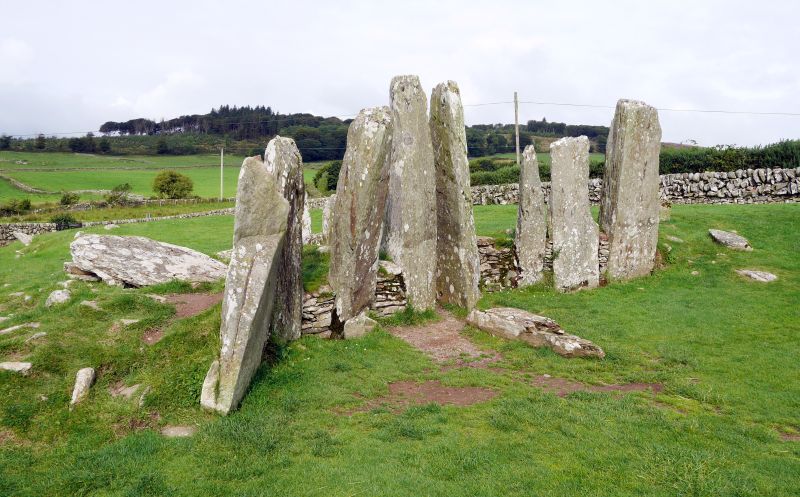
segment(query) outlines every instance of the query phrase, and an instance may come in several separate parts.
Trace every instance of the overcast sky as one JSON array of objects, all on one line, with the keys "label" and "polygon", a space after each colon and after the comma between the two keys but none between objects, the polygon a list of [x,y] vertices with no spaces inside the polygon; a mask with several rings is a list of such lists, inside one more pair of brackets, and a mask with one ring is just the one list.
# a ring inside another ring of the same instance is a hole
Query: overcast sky
[{"label": "overcast sky", "polygon": [[[9,0],[3,5],[0,35],[0,133],[19,134],[96,130],[104,121],[143,117],[157,119],[204,112],[220,105],[269,105],[283,113],[308,112],[320,115],[352,115],[364,107],[387,104],[389,80],[396,74],[418,74],[426,90],[449,78],[459,83],[464,104],[508,101],[516,89],[523,101],[612,105],[620,98],[640,99],[660,108],[687,108],[800,113],[800,1],[597,1],[544,2],[330,1],[146,1],[130,2]],[[695,140],[701,144],[763,144],[800,136],[800,117],[661,112],[664,141]],[[522,104],[520,121],[543,118],[575,124],[609,124],[614,110]],[[514,122],[512,105],[465,107],[467,123]]]}]

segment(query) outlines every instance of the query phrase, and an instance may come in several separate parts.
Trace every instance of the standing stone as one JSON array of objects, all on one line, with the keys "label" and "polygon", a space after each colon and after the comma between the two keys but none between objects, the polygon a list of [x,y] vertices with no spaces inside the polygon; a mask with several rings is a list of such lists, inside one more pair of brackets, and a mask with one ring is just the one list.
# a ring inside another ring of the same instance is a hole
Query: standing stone
[{"label": "standing stone", "polygon": [[434,160],[427,114],[427,98],[417,76],[395,76],[390,84],[391,117],[393,130],[390,156],[389,193],[387,204],[387,221],[385,237],[385,248],[394,261],[403,269],[410,304],[419,310],[434,308],[436,294],[435,286],[437,231],[436,220],[436,192]]},{"label": "standing stone", "polygon": [[[267,145],[264,156],[264,165],[268,173],[277,177],[278,189],[289,204],[289,209],[286,227],[286,240],[277,263],[278,267],[277,292],[270,331],[270,335],[282,343],[300,338],[301,330],[303,287],[302,282],[301,259],[308,212],[306,198],[301,155],[292,139],[276,136]],[[310,216],[308,226],[310,232]]]},{"label": "standing stone", "polygon": [[361,110],[348,129],[347,146],[337,184],[337,193],[331,219],[330,234],[330,260],[329,283],[336,296],[335,302],[336,324],[341,324],[356,316],[372,302],[375,292],[380,243],[388,190],[389,176],[387,156],[392,140],[392,128],[389,109],[384,107]]},{"label": "standing stone", "polygon": [[528,145],[523,152],[520,175],[518,214],[515,244],[518,264],[521,271],[521,277],[517,286],[527,286],[540,282],[543,276],[547,229],[547,209],[541,184],[538,165],[534,145]]},{"label": "standing stone", "polygon": [[82,401],[88,394],[91,387],[94,383],[96,376],[95,369],[90,367],[79,369],[76,375],[76,380],[74,386],[70,403],[70,410],[72,410],[74,406]]},{"label": "standing stone", "polygon": [[597,287],[599,283],[599,261],[598,256],[599,230],[591,214],[588,193],[589,158],[589,140],[585,135],[575,138],[563,138],[550,145],[551,157],[551,188],[550,205],[552,224],[553,258],[553,269],[556,288],[560,291],[567,291],[583,287],[590,288]]},{"label": "standing stone", "polygon": [[307,199],[304,199],[304,206],[302,216],[302,236],[301,234],[302,242],[305,244],[309,243],[312,236],[312,226],[310,214],[310,209],[308,208]]},{"label": "standing stone", "polygon": [[600,207],[600,226],[609,239],[609,254],[607,270],[610,279],[628,279],[650,274],[654,267],[657,246],[660,204],[659,193],[659,162],[661,130],[656,109],[642,102],[619,99],[610,129],[607,146],[606,163]]},{"label": "standing stone", "polygon": [[472,309],[479,298],[480,263],[474,223],[463,109],[457,84],[451,81],[435,86],[431,97],[430,128],[436,171],[437,248],[436,285],[440,301]]},{"label": "standing stone", "polygon": [[226,414],[237,407],[261,361],[264,346],[268,338],[278,275],[278,264],[285,240],[290,206],[279,188],[275,170],[269,171],[257,155],[245,159],[240,172],[236,199],[233,249],[225,286],[220,335],[221,347],[219,358],[212,363],[203,385],[201,395],[201,406]]},{"label": "standing stone", "polygon": [[336,193],[327,198],[323,208],[322,219],[322,229],[323,239],[327,244],[330,240],[331,215],[336,199]]}]

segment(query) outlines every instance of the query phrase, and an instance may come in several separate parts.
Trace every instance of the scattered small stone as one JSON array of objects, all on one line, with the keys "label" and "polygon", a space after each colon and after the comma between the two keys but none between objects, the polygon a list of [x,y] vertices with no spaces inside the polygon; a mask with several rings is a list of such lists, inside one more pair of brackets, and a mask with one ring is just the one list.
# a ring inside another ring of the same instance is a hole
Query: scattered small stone
[{"label": "scattered small stone", "polygon": [[91,308],[92,309],[96,311],[102,311],[102,310],[95,300],[93,301],[85,300],[80,303],[80,305]]},{"label": "scattered small stone", "polygon": [[22,292],[14,292],[9,294],[10,297],[23,297],[25,294]]},{"label": "scattered small stone", "polygon": [[124,326],[127,326],[138,323],[141,320],[137,319],[128,319],[122,318],[124,319],[120,319],[120,323]]},{"label": "scattered small stone", "polygon": [[747,239],[734,232],[730,232],[719,230],[709,229],[709,233],[714,241],[729,248],[737,250],[750,251],[753,250]]},{"label": "scattered small stone", "polygon": [[33,236],[19,231],[16,231],[12,233],[15,238],[20,241],[23,245],[28,246],[32,242],[33,238]]},{"label": "scattered small stone", "polygon": [[59,282],[59,285],[66,289],[75,281],[74,279],[70,279],[62,282]]},{"label": "scattered small stone", "polygon": [[146,294],[145,296],[159,303],[166,303],[167,299],[163,296],[155,294]]},{"label": "scattered small stone", "polygon": [[65,289],[60,290],[56,290],[50,293],[45,303],[46,308],[51,306],[65,303],[70,299],[71,295],[69,291]]},{"label": "scattered small stone", "polygon": [[31,328],[36,329],[40,327],[40,323],[36,322],[32,322],[30,323],[25,323],[9,327],[0,331],[0,335],[4,335],[15,331],[24,328]]},{"label": "scattered small stone", "polygon": [[755,281],[762,282],[771,282],[777,280],[778,278],[777,276],[771,273],[763,271],[743,269],[736,270],[736,272],[741,275],[749,278]]},{"label": "scattered small stone", "polygon": [[29,362],[0,362],[0,370],[8,371],[18,373],[23,375],[27,375],[32,367],[32,364]]},{"label": "scattered small stone", "polygon": [[680,238],[675,236],[670,235],[666,237],[669,241],[671,241],[675,243],[684,243],[684,240]]},{"label": "scattered small stone", "polygon": [[45,332],[38,332],[31,335],[27,340],[26,338],[25,343],[28,343],[44,337],[48,334]]},{"label": "scattered small stone", "polygon": [[367,317],[366,311],[362,311],[359,315],[348,320],[344,325],[342,337],[345,339],[353,339],[362,337],[376,326],[377,322],[368,316]]},{"label": "scattered small stone", "polygon": [[696,276],[700,274],[699,271],[695,270],[690,273],[694,276]]},{"label": "scattered small stone", "polygon": [[190,437],[196,433],[196,427],[188,426],[169,426],[169,425],[162,428],[161,433],[164,436],[169,438],[186,437]]},{"label": "scattered small stone", "polygon": [[122,397],[128,399],[132,398],[135,393],[141,386],[141,384],[136,384],[126,387],[123,382],[120,381],[114,385],[109,388],[109,394],[113,397]]},{"label": "scattered small stone", "polygon": [[70,403],[70,410],[72,410],[74,406],[82,401],[87,395],[96,378],[96,374],[94,368],[88,367],[79,370],[76,375],[76,379],[72,394],[72,397]]},{"label": "scattered small stone", "polygon": [[110,224],[106,224],[104,227],[105,230],[109,230],[109,231],[113,229],[119,228],[119,226],[117,224],[111,223]]},{"label": "scattered small stone", "polygon": [[1,323],[10,319],[9,317],[4,316],[0,316],[0,323]]},{"label": "scattered small stone", "polygon": [[139,408],[144,407],[146,397],[149,393],[151,391],[151,387],[147,386],[142,392],[138,400],[138,404]]}]

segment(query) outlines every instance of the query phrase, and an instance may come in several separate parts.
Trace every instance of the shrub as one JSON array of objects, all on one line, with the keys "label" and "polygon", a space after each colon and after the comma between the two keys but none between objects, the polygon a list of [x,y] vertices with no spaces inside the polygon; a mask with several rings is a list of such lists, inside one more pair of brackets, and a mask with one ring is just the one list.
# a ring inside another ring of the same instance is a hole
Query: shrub
[{"label": "shrub", "polygon": [[68,206],[76,204],[80,200],[79,194],[67,191],[63,191],[59,203],[63,206]]},{"label": "shrub", "polygon": [[0,206],[0,215],[5,216],[10,216],[15,215],[24,214],[30,211],[32,207],[29,199],[12,199],[4,204]]},{"label": "shrub", "polygon": [[56,225],[56,229],[60,231],[66,229],[80,227],[81,223],[74,218],[71,214],[67,213],[61,213],[53,216],[50,220],[50,222]]},{"label": "shrub", "polygon": [[153,191],[162,198],[176,199],[187,198],[191,193],[193,189],[193,181],[187,176],[183,175],[171,170],[165,170],[158,174],[154,180],[153,187]]},{"label": "shrub", "polygon": [[342,160],[335,160],[330,163],[327,167],[327,191],[335,191],[337,186],[339,176],[342,164]]},{"label": "shrub", "polygon": [[105,195],[104,198],[105,202],[110,205],[115,205],[127,203],[129,194],[132,188],[129,183],[124,183],[114,187],[111,192]]}]

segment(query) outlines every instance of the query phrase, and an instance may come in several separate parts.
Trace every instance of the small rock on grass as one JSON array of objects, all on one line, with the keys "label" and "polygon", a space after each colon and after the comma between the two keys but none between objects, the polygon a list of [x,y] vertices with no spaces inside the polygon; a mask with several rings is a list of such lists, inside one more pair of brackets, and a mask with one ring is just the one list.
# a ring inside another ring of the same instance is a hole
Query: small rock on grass
[{"label": "small rock on grass", "polygon": [[13,231],[13,236],[23,244],[23,245],[28,246],[32,242],[33,238],[33,236],[22,232],[16,231],[14,233]]},{"label": "small rock on grass", "polygon": [[713,240],[718,243],[731,249],[747,251],[753,251],[747,239],[736,233],[721,230],[709,229],[709,233]]},{"label": "small rock on grass", "polygon": [[778,278],[777,276],[771,273],[763,271],[743,269],[736,270],[736,272],[741,275],[749,278],[755,281],[762,282],[771,282],[777,280]]},{"label": "small rock on grass", "polygon": [[31,335],[27,340],[26,338],[25,343],[29,343],[30,342],[46,336],[48,334],[45,332],[38,332]]},{"label": "small rock on grass", "polygon": [[141,320],[137,319],[128,319],[122,318],[124,319],[120,319],[120,323],[124,326],[128,326],[139,322]]},{"label": "small rock on grass", "polygon": [[70,299],[71,295],[69,291],[65,289],[61,290],[56,290],[50,293],[45,303],[45,307],[50,307],[54,305],[66,303]]},{"label": "small rock on grass", "polygon": [[36,329],[40,327],[40,323],[36,322],[32,322],[30,323],[25,323],[9,327],[0,331],[0,335],[4,335],[18,330],[24,328],[31,328]]},{"label": "small rock on grass", "polygon": [[161,431],[162,435],[169,438],[186,437],[190,437],[196,433],[196,427],[188,426],[172,426],[168,425],[163,427]]},{"label": "small rock on grass", "polygon": [[346,321],[344,325],[343,334],[343,339],[351,339],[363,337],[377,325],[377,322],[368,316],[367,316],[366,311],[362,311],[359,315]]},{"label": "small rock on grass", "polygon": [[102,310],[96,301],[91,301],[85,300],[80,303],[80,305],[91,308],[92,309],[96,311],[102,311]]},{"label": "small rock on grass", "polygon": [[684,240],[678,237],[669,235],[669,236],[665,237],[670,241],[671,241],[675,243],[684,243]]},{"label": "small rock on grass", "polygon": [[18,373],[23,375],[27,375],[32,367],[32,364],[29,362],[0,362],[0,370],[8,371]]},{"label": "small rock on grass", "polygon": [[72,397],[70,403],[70,411],[77,404],[81,402],[88,394],[89,390],[95,381],[96,375],[94,368],[88,367],[79,370],[76,375],[76,379],[72,394]]}]

